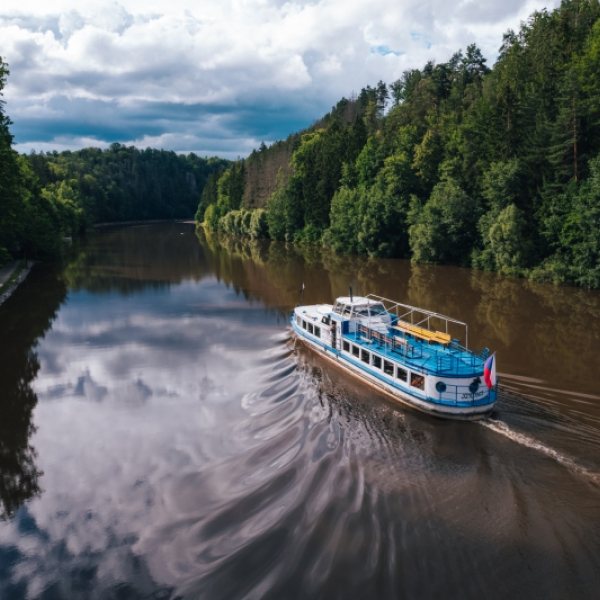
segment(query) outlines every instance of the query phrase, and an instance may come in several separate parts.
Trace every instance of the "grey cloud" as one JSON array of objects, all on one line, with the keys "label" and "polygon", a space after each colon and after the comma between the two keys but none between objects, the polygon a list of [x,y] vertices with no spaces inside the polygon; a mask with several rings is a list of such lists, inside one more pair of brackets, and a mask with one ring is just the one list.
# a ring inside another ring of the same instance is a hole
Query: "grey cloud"
[{"label": "grey cloud", "polygon": [[[39,149],[48,149],[53,141],[60,147],[80,147],[89,141],[102,145],[115,141],[157,144],[178,151],[192,151],[229,156],[245,155],[261,141],[270,142],[311,124],[341,98],[381,79],[392,83],[406,68],[422,66],[429,59],[444,61],[455,51],[477,41],[492,65],[507,19],[513,19],[512,27],[518,27],[518,19],[526,17],[524,0],[472,2],[458,5],[438,0],[426,3],[410,0],[399,6],[388,0],[378,0],[376,10],[341,3],[285,2],[277,0],[251,9],[249,5],[236,5],[226,17],[219,4],[207,3],[201,14],[178,12],[178,5],[163,8],[164,14],[148,15],[109,1],[74,7],[62,13],[34,16],[16,8],[0,19],[0,32],[6,35],[4,57],[10,64],[12,73],[6,92],[8,114],[14,119],[13,131],[20,150],[37,143]],[[393,52],[373,52],[373,48],[391,48]]]},{"label": "grey cloud", "polygon": [[[503,2],[498,2],[494,0],[472,0],[462,4],[457,14],[458,18],[467,23],[495,23],[518,13],[523,5],[522,0],[507,0]],[[515,22],[514,28],[518,28],[518,22]],[[498,39],[498,45],[499,47],[502,39]]]}]

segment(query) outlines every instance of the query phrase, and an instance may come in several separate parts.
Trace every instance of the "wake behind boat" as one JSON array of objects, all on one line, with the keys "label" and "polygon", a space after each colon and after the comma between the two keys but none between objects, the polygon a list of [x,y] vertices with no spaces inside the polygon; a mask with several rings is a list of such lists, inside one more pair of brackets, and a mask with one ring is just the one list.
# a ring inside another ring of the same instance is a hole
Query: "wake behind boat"
[{"label": "wake behind boat", "polygon": [[[442,417],[466,420],[479,419],[493,410],[497,395],[495,356],[489,356],[489,350],[473,351],[468,349],[468,328],[466,324],[450,317],[397,302],[371,294],[365,297],[354,297],[339,297],[333,305],[323,304],[296,307],[290,316],[293,330],[306,344],[354,375],[401,401],[422,411]],[[465,345],[448,333],[449,327],[464,327]],[[442,325],[443,331],[431,328],[433,323]]]}]

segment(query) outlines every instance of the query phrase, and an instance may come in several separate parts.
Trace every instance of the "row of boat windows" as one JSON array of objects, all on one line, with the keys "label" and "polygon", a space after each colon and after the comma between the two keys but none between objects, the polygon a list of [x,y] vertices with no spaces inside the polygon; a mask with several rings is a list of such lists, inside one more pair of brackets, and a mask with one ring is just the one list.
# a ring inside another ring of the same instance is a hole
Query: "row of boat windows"
[{"label": "row of boat windows", "polygon": [[365,363],[379,370],[382,370],[385,374],[407,383],[410,372],[410,385],[420,390],[424,390],[424,376],[411,372],[388,361],[377,355],[344,340],[343,343],[343,350],[351,354]]},{"label": "row of boat windows", "polygon": [[305,321],[298,316],[296,316],[296,320],[297,324],[307,331],[309,333],[319,338],[321,337],[321,328],[309,322]]},{"label": "row of boat windows", "polygon": [[348,316],[348,317],[353,313],[358,316],[366,317],[373,316],[379,316],[387,314],[384,305],[380,303],[376,303],[367,305],[360,305],[356,306],[346,305],[336,302],[333,308],[333,312],[341,315]]}]

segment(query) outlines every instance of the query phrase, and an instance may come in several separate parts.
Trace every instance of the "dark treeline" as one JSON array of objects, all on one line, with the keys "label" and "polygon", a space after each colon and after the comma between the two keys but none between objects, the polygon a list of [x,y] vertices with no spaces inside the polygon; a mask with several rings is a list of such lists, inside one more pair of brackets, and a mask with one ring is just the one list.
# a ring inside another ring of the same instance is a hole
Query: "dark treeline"
[{"label": "dark treeline", "polygon": [[[0,266],[11,256],[16,257],[24,254],[31,258],[47,259],[61,255],[62,238],[78,236],[94,223],[103,222],[154,219],[179,219],[192,218],[201,200],[205,185],[212,173],[221,174],[231,162],[217,158],[201,158],[192,153],[185,156],[169,151],[149,149],[143,150],[114,143],[108,149],[88,148],[74,152],[70,151],[19,155],[12,149],[13,140],[9,128],[11,123],[4,111],[4,105],[0,102]],[[0,57],[0,94],[5,84],[8,73],[7,66]]]},{"label": "dark treeline", "polygon": [[[376,256],[412,258],[416,262],[464,265],[547,281],[600,288],[600,6],[597,0],[564,0],[557,10],[536,12],[518,31],[508,31],[503,38],[497,62],[491,70],[475,44],[454,54],[445,64],[427,63],[422,70],[407,70],[397,82],[364,88],[358,97],[340,101],[329,114],[311,128],[274,147],[261,149],[217,178],[201,203],[197,216],[210,229],[257,234],[244,224],[253,218],[244,212],[264,205],[264,193],[256,195],[256,182],[249,179],[250,163],[270,180],[261,189],[272,190],[265,205],[268,233],[273,239],[324,244],[335,250]],[[291,157],[286,165],[282,143]],[[255,191],[247,194],[249,184]]]}]

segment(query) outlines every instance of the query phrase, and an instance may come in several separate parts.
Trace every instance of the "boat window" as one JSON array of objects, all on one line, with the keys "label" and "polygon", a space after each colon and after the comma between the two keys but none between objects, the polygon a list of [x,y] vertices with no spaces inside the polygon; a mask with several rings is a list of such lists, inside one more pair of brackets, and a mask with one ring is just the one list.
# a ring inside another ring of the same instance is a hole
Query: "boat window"
[{"label": "boat window", "polygon": [[299,325],[297,326],[301,326],[301,319],[297,314],[296,317],[296,323]]},{"label": "boat window", "polygon": [[334,304],[333,311],[334,313],[341,314],[342,312],[343,305],[341,303],[337,302]]},{"label": "boat window", "polygon": [[322,323],[327,324],[325,325],[330,325],[331,323],[331,317],[327,315],[322,317]]},{"label": "boat window", "polygon": [[361,351],[361,360],[366,363],[369,364],[370,362],[370,353],[367,351],[363,349]]},{"label": "boat window", "polygon": [[343,314],[345,316],[349,316],[351,313],[352,308],[350,305],[346,305],[345,307],[344,305]]},{"label": "boat window", "polygon": [[417,373],[411,373],[411,386],[412,386],[421,390],[424,390],[424,376],[416,374]]},{"label": "boat window", "polygon": [[307,325],[305,321],[303,319],[302,324],[303,329],[306,329],[307,327]]},{"label": "boat window", "polygon": [[347,352],[350,352],[350,346],[349,342],[345,341],[343,341],[343,350]]},{"label": "boat window", "polygon": [[313,325],[310,323],[308,323],[307,327],[308,333],[312,334],[313,332]]},{"label": "boat window", "polygon": [[377,356],[378,355],[373,355],[373,360],[372,358],[373,366],[379,369],[381,369],[382,360],[381,357]]},{"label": "boat window", "polygon": [[369,306],[371,316],[376,316],[388,314],[387,313],[383,304],[374,304]]},{"label": "boat window", "polygon": [[397,367],[396,372],[396,377],[401,380],[403,381],[407,381],[407,371],[401,367]]},{"label": "boat window", "polygon": [[384,360],[383,362],[384,368],[383,366],[384,373],[388,375],[393,376],[394,372],[394,367],[392,363],[388,361]]},{"label": "boat window", "polygon": [[353,345],[352,348],[352,354],[357,357],[359,356],[359,349],[358,347]]},{"label": "boat window", "polygon": [[320,327],[315,326],[314,331],[315,336],[320,338],[321,336],[321,331]]},{"label": "boat window", "polygon": [[368,317],[369,315],[369,311],[368,306],[364,305],[362,306],[357,306],[354,308],[354,312],[359,316],[364,317]]}]

